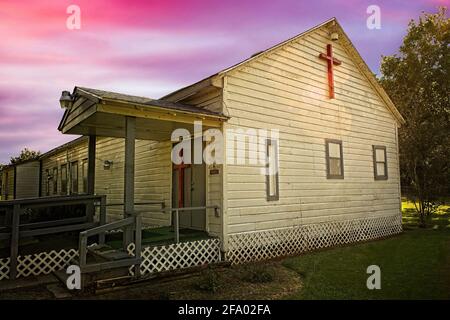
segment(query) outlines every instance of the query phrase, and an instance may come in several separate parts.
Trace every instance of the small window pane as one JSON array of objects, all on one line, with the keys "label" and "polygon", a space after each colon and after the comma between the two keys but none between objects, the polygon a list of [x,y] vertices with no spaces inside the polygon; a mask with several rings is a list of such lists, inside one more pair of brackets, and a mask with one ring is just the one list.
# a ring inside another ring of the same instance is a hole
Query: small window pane
[{"label": "small window pane", "polygon": [[329,143],[328,145],[329,151],[329,156],[333,158],[340,158],[340,144],[333,143]]},{"label": "small window pane", "polygon": [[271,196],[275,196],[276,194],[276,175],[274,174],[272,175],[270,175],[270,186],[269,193]]},{"label": "small window pane", "polygon": [[378,162],[377,165],[377,175],[380,176],[384,176],[385,174],[385,164],[383,163]]},{"label": "small window pane", "polygon": [[340,159],[332,158],[331,157],[329,161],[330,171],[330,175],[341,175],[341,163]]},{"label": "small window pane", "polygon": [[266,176],[267,200],[270,201],[279,200],[278,172],[278,151],[277,144],[276,140],[267,140],[267,162],[266,171],[267,169]]},{"label": "small window pane", "polygon": [[383,149],[378,148],[377,150],[376,148],[376,161],[379,162],[385,162],[385,150]]}]

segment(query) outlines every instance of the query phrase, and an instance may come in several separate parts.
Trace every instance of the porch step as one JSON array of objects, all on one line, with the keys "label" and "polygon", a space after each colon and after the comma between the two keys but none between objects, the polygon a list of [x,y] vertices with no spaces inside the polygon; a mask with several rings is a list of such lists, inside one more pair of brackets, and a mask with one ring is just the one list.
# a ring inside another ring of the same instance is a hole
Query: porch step
[{"label": "porch step", "polygon": [[98,245],[100,246],[96,246],[90,247],[88,249],[88,253],[93,255],[96,257],[103,259],[107,261],[114,261],[132,258],[125,250],[120,250],[114,249],[106,245]]}]

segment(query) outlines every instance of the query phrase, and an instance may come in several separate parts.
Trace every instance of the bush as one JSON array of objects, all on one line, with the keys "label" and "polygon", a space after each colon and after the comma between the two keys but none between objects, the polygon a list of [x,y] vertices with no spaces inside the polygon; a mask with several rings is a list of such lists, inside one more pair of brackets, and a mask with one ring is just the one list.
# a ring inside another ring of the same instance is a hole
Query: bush
[{"label": "bush", "polygon": [[198,285],[198,289],[214,293],[218,291],[220,289],[221,285],[221,280],[219,275],[216,271],[209,267],[208,268],[208,269],[202,272]]},{"label": "bush", "polygon": [[263,283],[272,282],[274,279],[274,273],[273,269],[269,266],[265,264],[252,264],[244,267],[244,269],[243,280],[252,283]]}]

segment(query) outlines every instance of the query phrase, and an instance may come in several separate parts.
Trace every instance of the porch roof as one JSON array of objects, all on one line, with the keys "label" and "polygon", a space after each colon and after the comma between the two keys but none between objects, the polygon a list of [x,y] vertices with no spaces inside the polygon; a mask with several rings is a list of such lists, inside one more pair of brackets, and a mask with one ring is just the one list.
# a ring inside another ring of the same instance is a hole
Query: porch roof
[{"label": "porch roof", "polygon": [[229,119],[222,114],[195,106],[137,96],[81,87],[75,87],[72,95],[74,99],[72,106],[66,110],[58,128],[63,134],[73,134],[115,137],[125,138],[125,117],[136,117],[136,139],[162,140],[170,138],[170,134],[174,129],[181,128],[191,129],[194,121],[202,121],[203,127],[221,127],[221,123]]}]

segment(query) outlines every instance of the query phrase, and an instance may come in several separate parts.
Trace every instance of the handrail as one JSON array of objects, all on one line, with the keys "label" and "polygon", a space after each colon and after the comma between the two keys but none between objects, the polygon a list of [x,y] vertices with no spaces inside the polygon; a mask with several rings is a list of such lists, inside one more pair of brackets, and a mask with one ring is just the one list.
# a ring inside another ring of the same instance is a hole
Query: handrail
[{"label": "handrail", "polygon": [[172,208],[167,208],[160,210],[163,212],[167,212],[167,211],[171,212],[175,212],[174,223],[175,239],[175,243],[179,243],[179,215],[180,211],[182,213],[186,211],[203,210],[210,209],[214,209],[215,215],[216,217],[220,217],[220,211],[219,213],[220,207],[217,205],[213,205],[211,206],[204,206],[192,207]]},{"label": "handrail", "polygon": [[[135,225],[135,255],[134,259],[139,262],[141,251],[141,217],[138,213],[136,215],[116,221],[112,222],[90,229],[80,232],[79,239],[79,265],[81,269],[85,269],[87,264],[87,243],[88,237],[96,235],[102,235],[107,231],[122,227],[126,227],[131,225]],[[116,265],[118,266],[123,262],[119,261],[112,261],[108,263],[110,266]],[[139,270],[139,264],[134,266]],[[135,269],[135,274],[140,274]]]},{"label": "handrail", "polygon": [[[163,209],[164,208],[165,202],[163,201],[151,201],[147,202],[140,202],[134,203],[135,206],[152,205],[161,205]],[[109,203],[111,204],[106,204],[106,207],[119,206],[124,206],[124,203]],[[98,206],[97,204],[96,206]]]},{"label": "handrail", "polygon": [[0,201],[0,207],[8,207],[16,205],[44,204],[50,204],[57,203],[56,206],[61,202],[67,202],[87,200],[100,200],[104,195],[63,195],[61,196],[53,196],[34,198],[30,198],[11,200]]},{"label": "handrail", "polygon": [[88,237],[92,236],[108,231],[118,228],[126,226],[134,223],[134,217],[129,217],[124,219],[123,219],[106,224],[96,227],[80,232],[80,235]]},{"label": "handrail", "polygon": [[[72,195],[68,196],[62,196],[38,198],[31,198],[25,199],[4,201],[0,202],[0,208],[6,211],[6,224],[9,225],[10,232],[5,233],[4,230],[9,230],[3,227],[0,236],[1,239],[10,239],[10,279],[15,279],[17,275],[19,240],[24,237],[41,235],[85,229],[97,225],[94,221],[95,209],[95,204],[100,203],[100,226],[106,222],[106,195]],[[26,209],[43,207],[48,208],[57,206],[72,205],[76,204],[85,205],[86,207],[85,215],[81,217],[42,221],[40,222],[21,224],[21,217]],[[99,242],[104,242],[104,235],[100,235]]]}]

